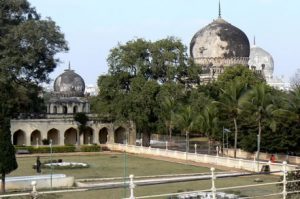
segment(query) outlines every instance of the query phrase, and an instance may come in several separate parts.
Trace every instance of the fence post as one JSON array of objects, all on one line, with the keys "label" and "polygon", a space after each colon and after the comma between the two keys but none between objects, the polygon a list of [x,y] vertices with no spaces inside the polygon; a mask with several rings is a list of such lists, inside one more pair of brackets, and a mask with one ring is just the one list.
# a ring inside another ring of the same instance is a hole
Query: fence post
[{"label": "fence post", "polygon": [[286,187],[287,183],[287,178],[286,180],[287,174],[287,169],[286,165],[287,167],[287,163],[285,160],[283,163],[283,183],[282,181],[283,185],[283,190],[282,195],[283,193],[283,199],[286,199],[287,193]]},{"label": "fence post", "polygon": [[195,150],[195,154],[197,154],[197,144],[194,145]]},{"label": "fence post", "polygon": [[135,185],[133,181],[134,175],[130,174],[132,175],[129,176],[130,180],[129,186],[130,190],[130,195],[129,199],[135,199],[134,195],[134,191]]},{"label": "fence post", "polygon": [[33,199],[37,199],[39,194],[38,193],[36,189],[36,186],[37,182],[36,181],[32,181],[31,183],[32,187],[32,192],[31,190],[30,197]]},{"label": "fence post", "polygon": [[215,168],[211,168],[211,173],[212,185],[211,189],[212,193],[212,199],[216,199],[216,192],[215,181],[216,177],[214,172],[215,170]]},{"label": "fence post", "polygon": [[166,150],[168,150],[168,141],[166,141]]}]

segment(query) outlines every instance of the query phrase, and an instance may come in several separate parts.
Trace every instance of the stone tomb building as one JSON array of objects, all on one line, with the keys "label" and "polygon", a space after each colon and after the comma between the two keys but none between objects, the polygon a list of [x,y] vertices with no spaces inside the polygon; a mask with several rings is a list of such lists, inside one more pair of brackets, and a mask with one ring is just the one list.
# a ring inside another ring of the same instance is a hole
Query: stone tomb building
[{"label": "stone tomb building", "polygon": [[[47,139],[52,141],[53,145],[76,145],[80,140],[80,144],[91,144],[122,143],[135,144],[136,138],[136,133],[134,125],[132,123],[124,124],[108,123],[99,121],[96,114],[90,114],[90,105],[84,93],[85,89],[85,83],[82,77],[69,68],[67,70],[56,78],[54,84],[54,92],[51,93],[51,97],[47,104],[47,114],[41,118],[12,119],[11,124],[12,142],[14,145],[27,146],[33,145],[35,146],[42,145],[42,140]],[[75,114],[79,112],[86,113],[90,120],[87,125],[88,127],[86,131],[79,135],[78,126],[77,122],[73,119]]]}]

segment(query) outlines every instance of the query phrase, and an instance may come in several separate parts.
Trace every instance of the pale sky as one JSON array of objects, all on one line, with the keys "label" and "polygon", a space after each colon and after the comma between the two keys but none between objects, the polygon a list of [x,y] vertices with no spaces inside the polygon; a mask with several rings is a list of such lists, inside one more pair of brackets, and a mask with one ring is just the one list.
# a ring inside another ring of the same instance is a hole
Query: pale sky
[{"label": "pale sky", "polygon": [[[137,38],[142,38],[153,41],[171,36],[179,38],[189,48],[190,41],[195,33],[218,17],[218,0],[28,0],[43,17],[51,17],[57,24],[65,35],[65,38],[68,42],[70,49],[68,53],[58,55],[62,62],[51,75],[52,80],[66,69],[69,61],[73,69],[84,78],[87,85],[91,84],[96,85],[99,75],[107,73],[108,69],[106,61],[110,49],[114,47],[119,43],[123,44],[130,40]],[[256,44],[272,54],[275,64],[275,70],[274,74],[278,76],[284,75],[285,79],[289,80],[300,66],[300,0],[221,0],[222,10],[222,18],[244,31],[252,45],[253,37],[256,36]]]}]

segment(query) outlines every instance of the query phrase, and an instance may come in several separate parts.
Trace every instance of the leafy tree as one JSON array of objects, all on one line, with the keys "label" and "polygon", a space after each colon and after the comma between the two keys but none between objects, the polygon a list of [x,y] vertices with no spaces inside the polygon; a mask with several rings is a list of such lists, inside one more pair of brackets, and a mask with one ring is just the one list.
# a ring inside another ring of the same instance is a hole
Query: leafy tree
[{"label": "leafy tree", "polygon": [[209,145],[208,152],[210,155],[211,145],[211,140],[212,140],[218,136],[216,135],[219,129],[218,123],[219,119],[217,115],[218,113],[216,107],[213,103],[206,105],[202,111],[200,112],[198,120],[199,129],[201,129],[201,131],[205,133],[209,140]]},{"label": "leafy tree", "polygon": [[120,44],[111,50],[107,60],[109,68],[109,74],[105,76],[101,76],[98,81],[100,92],[98,98],[93,106],[100,115],[109,115],[113,120],[124,121],[131,121],[135,122],[138,132],[144,135],[143,143],[149,146],[150,136],[151,132],[156,132],[162,122],[157,119],[162,117],[164,122],[170,119],[161,114],[159,107],[163,106],[162,100],[170,96],[164,91],[160,93],[160,88],[164,89],[164,85],[172,85],[176,89],[186,84],[191,83],[196,76],[188,77],[192,70],[191,68],[193,63],[189,61],[186,51],[186,47],[177,39],[170,37],[169,38],[160,40],[153,42],[140,39],[129,41],[124,45]]},{"label": "leafy tree", "polygon": [[242,83],[235,79],[235,80],[231,82],[228,86],[221,90],[222,93],[220,97],[220,101],[216,102],[215,102],[220,108],[220,113],[223,114],[225,113],[228,118],[232,119],[234,126],[235,131],[234,136],[234,158],[236,158],[237,141],[238,137],[238,126],[237,121],[240,110],[239,103],[239,101],[243,95],[247,90],[247,84]]},{"label": "leafy tree", "polygon": [[79,147],[80,143],[80,136],[87,128],[87,123],[89,120],[88,116],[85,113],[79,112],[74,115],[74,119],[78,124],[78,126],[79,132],[77,136],[78,141],[77,145],[78,144]]},{"label": "leafy tree", "polygon": [[186,152],[190,151],[189,150],[189,135],[191,131],[195,130],[195,128],[197,125],[199,121],[199,115],[198,117],[197,112],[194,111],[190,105],[186,105],[188,106],[182,106],[179,112],[175,115],[175,119],[177,127],[182,130],[185,134],[186,138]]},{"label": "leafy tree", "polygon": [[17,168],[17,165],[10,138],[11,134],[9,129],[10,119],[22,111],[35,111],[35,103],[40,101],[37,95],[40,90],[38,84],[49,80],[48,74],[54,70],[59,60],[54,55],[59,52],[68,50],[67,44],[58,26],[50,19],[41,19],[33,6],[32,8],[27,0],[18,0],[18,1],[4,0],[0,1],[0,14],[1,18],[0,23],[0,85],[1,91],[5,91],[0,94],[0,124],[1,142],[0,146],[1,156],[0,167],[2,178],[2,192],[5,192],[5,175]]},{"label": "leafy tree", "polygon": [[256,73],[252,71],[246,67],[242,65],[238,65],[236,66],[227,68],[224,72],[224,73],[219,76],[217,81],[216,84],[217,84],[219,88],[225,88],[233,82],[239,82],[243,85],[247,85],[250,87],[260,83],[265,83],[265,81],[262,75],[258,73]]},{"label": "leafy tree", "polygon": [[276,108],[273,104],[273,99],[270,88],[264,84],[258,84],[246,93],[245,94],[245,95],[241,97],[239,101],[239,105],[243,110],[244,112],[248,112],[255,117],[255,119],[257,123],[258,128],[257,157],[255,158],[259,159],[260,147],[261,140],[262,136],[261,137],[262,127],[263,129],[262,123],[266,120],[271,128],[271,129],[275,130],[275,122],[273,119],[273,113],[276,109]]}]

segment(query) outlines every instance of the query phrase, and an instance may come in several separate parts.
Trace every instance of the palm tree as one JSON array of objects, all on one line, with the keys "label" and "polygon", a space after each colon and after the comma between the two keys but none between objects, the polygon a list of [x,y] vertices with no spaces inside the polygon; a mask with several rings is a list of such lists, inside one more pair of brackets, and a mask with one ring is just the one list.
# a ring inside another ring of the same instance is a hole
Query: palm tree
[{"label": "palm tree", "polygon": [[220,101],[214,103],[220,106],[220,111],[225,112],[229,118],[231,118],[234,124],[235,131],[234,138],[234,158],[236,158],[237,143],[238,133],[238,126],[237,121],[240,110],[239,105],[239,101],[244,94],[247,90],[248,88],[247,84],[241,83],[240,82],[236,80],[229,84],[224,90],[222,88],[222,95],[221,93]]},{"label": "palm tree", "polygon": [[175,105],[175,101],[173,97],[165,97],[162,103],[161,104],[163,119],[164,117],[166,128],[168,129],[169,137],[169,141],[173,140],[172,139],[172,130],[173,126],[174,114],[176,106]]},{"label": "palm tree", "polygon": [[256,159],[259,160],[260,147],[262,128],[262,121],[267,120],[270,125],[270,127],[274,130],[276,126],[274,119],[272,119],[274,115],[274,111],[278,110],[273,104],[273,98],[271,92],[271,91],[267,85],[263,84],[259,84],[255,86],[241,97],[239,101],[239,104],[243,111],[248,112],[252,115],[255,116],[257,123],[258,127],[258,131],[257,150]]},{"label": "palm tree", "polygon": [[[190,105],[186,106],[184,106],[175,116],[176,125],[184,132],[185,132],[186,138],[186,154],[188,153],[189,145],[189,133],[193,130],[194,130],[198,121],[198,119],[197,115]],[[186,158],[187,160],[187,155]]]},{"label": "palm tree", "polygon": [[212,138],[215,134],[217,130],[218,124],[217,110],[213,103],[211,104],[206,106],[202,111],[199,116],[198,123],[199,121],[199,127],[203,133],[204,131],[209,140],[209,145],[208,152],[210,155],[210,151],[211,147],[210,142]]}]

